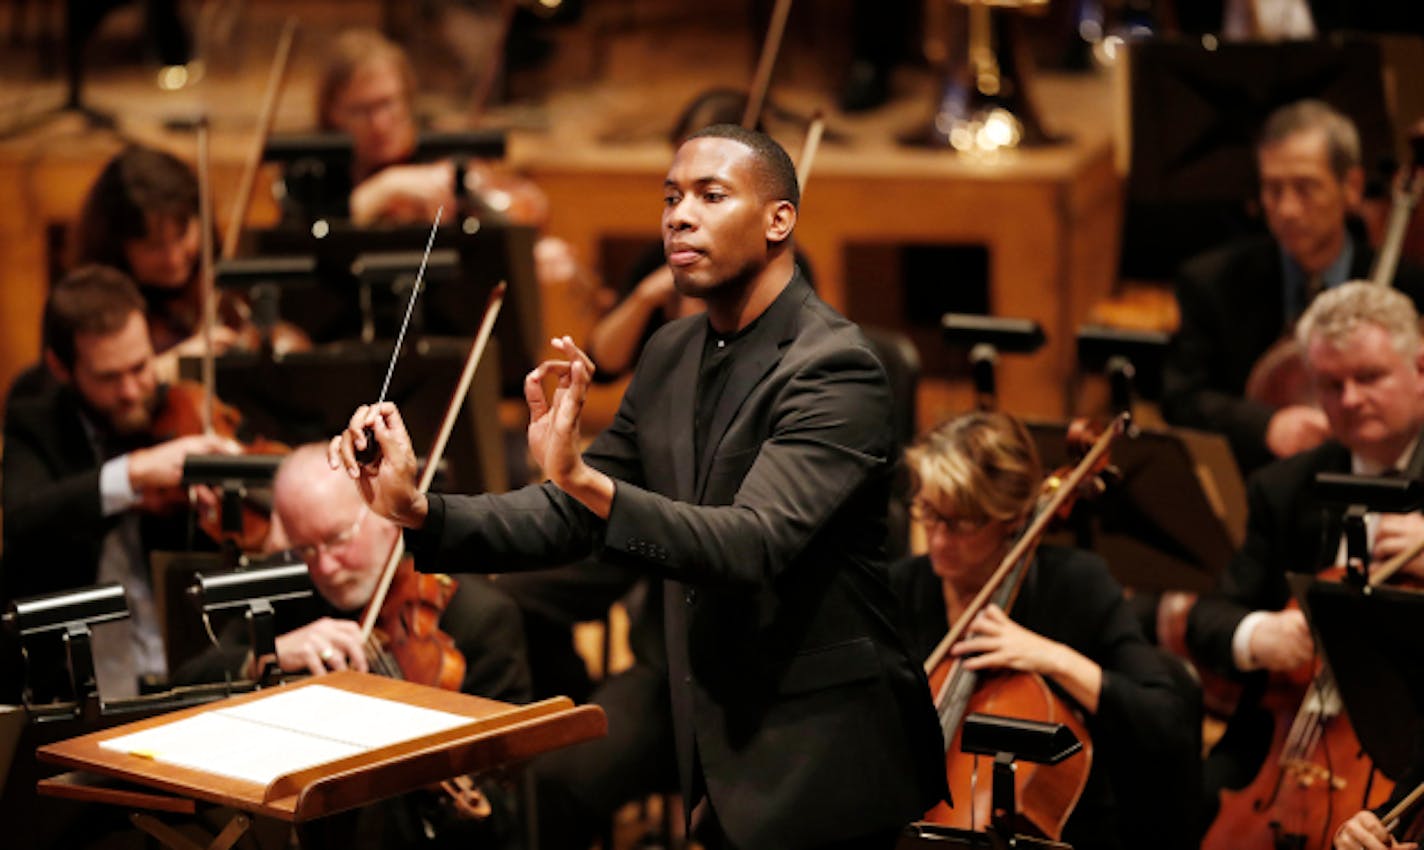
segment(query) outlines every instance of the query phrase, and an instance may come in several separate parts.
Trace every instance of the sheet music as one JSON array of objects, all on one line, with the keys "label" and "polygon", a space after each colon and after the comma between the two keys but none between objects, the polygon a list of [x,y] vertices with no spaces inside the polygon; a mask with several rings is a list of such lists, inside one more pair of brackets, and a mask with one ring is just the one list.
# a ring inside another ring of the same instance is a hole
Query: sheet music
[{"label": "sheet music", "polygon": [[263,698],[204,713],[147,730],[102,741],[103,748],[264,785],[282,775],[374,749],[458,727],[471,718],[319,685],[280,691]]}]

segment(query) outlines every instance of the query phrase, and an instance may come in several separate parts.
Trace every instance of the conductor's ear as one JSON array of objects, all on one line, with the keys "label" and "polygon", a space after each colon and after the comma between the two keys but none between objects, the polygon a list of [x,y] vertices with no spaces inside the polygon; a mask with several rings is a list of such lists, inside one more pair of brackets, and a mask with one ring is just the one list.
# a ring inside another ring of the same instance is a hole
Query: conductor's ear
[{"label": "conductor's ear", "polygon": [[795,228],[798,213],[796,207],[788,200],[778,200],[771,205],[766,228],[766,238],[768,242],[777,243],[783,242],[790,238]]}]

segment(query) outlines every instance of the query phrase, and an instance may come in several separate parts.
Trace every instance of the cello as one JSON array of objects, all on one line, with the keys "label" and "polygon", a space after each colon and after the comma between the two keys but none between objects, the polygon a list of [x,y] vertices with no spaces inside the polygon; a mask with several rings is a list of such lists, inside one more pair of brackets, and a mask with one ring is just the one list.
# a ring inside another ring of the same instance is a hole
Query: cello
[{"label": "cello", "polygon": [[[1389,797],[1394,783],[1377,776],[1372,760],[1365,754],[1346,715],[1328,667],[1319,659],[1293,671],[1272,675],[1260,705],[1273,716],[1274,728],[1270,749],[1260,771],[1244,789],[1223,791],[1220,812],[1203,841],[1203,850],[1269,850],[1284,846],[1328,850],[1335,834],[1354,811],[1381,806]],[[1369,587],[1381,587],[1424,549],[1423,538],[1371,571],[1368,580]],[[1323,580],[1339,580],[1345,569],[1338,565],[1319,574]]]},{"label": "cello", "polygon": [[[962,829],[980,829],[990,821],[992,780],[986,766],[959,752],[962,718],[976,712],[1065,724],[1084,745],[1081,754],[1054,765],[1022,764],[1015,767],[1015,791],[1022,810],[1016,814],[1018,823],[1037,836],[1058,839],[1086,783],[1092,764],[1092,748],[1086,726],[1072,706],[1035,673],[997,672],[981,677],[964,666],[962,659],[951,658],[950,649],[964,638],[978,614],[992,603],[1007,611],[1012,607],[1032,560],[1035,548],[1052,521],[1068,512],[1074,499],[1097,480],[1094,476],[1105,468],[1112,440],[1126,429],[1128,418],[1123,414],[1095,441],[1081,462],[1069,472],[1049,476],[1028,525],[925,662],[946,745],[946,773],[954,808],[939,803],[924,817],[927,821]],[[1071,433],[1076,437],[1084,433],[1076,427]]]}]

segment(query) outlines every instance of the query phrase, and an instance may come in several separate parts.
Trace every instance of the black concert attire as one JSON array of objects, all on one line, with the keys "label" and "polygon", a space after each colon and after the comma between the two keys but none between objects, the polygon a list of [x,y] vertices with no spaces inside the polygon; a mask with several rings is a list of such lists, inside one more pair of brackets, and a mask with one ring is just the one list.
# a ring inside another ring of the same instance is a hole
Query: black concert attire
[{"label": "black concert attire", "polygon": [[[643,280],[666,264],[663,246],[659,243],[652,243],[639,255],[623,278],[617,294],[619,303],[627,299]],[[660,307],[652,312],[642,330],[636,351],[642,352],[653,335],[670,320]],[[798,251],[796,258],[796,264],[804,280],[815,289],[815,276],[808,259]],[[604,383],[611,382],[629,373],[631,369],[613,373],[602,365],[598,365],[594,375],[595,382]],[[591,346],[586,348],[586,353],[598,364],[597,352]]]},{"label": "black concert attire", "polygon": [[[705,315],[673,321],[650,340],[613,423],[584,454],[588,463],[617,481],[610,516],[602,521],[551,483],[500,495],[431,497],[426,525],[406,536],[420,563],[429,567],[472,563],[512,570],[570,563],[590,554],[662,577],[670,701],[680,780],[688,812],[705,799],[727,843],[745,849],[811,847],[897,829],[926,810],[944,791],[940,735],[926,695],[926,679],[904,650],[882,559],[890,478],[896,452],[886,375],[857,328],[818,300],[798,273],[754,324],[728,343],[736,348],[722,379],[706,381],[701,354],[716,343]],[[694,411],[699,400],[716,400],[712,414]],[[699,418],[706,429],[700,441],[693,436]]]},{"label": "black concert attire", "polygon": [[[106,462],[156,442],[145,436],[121,440],[110,435],[85,410],[75,390],[52,379],[38,379],[32,370],[18,379],[6,405],[3,464],[4,564],[0,580],[0,598],[5,602],[34,595],[79,588],[110,580],[124,582],[129,599],[132,621],[96,626],[96,644],[101,686],[118,684],[103,671],[113,669],[115,677],[158,673],[162,651],[148,573],[148,553],[157,550],[187,550],[199,543],[192,533],[189,512],[180,509],[167,516],[133,510],[131,505],[115,506],[101,491],[101,474]],[[141,669],[133,669],[116,655],[107,662],[103,647],[133,641]],[[63,670],[61,658],[39,651],[30,662],[37,674],[52,667],[55,677]],[[37,701],[61,694],[58,680],[37,683]]]},{"label": "black concert attire", "polygon": [[[1244,396],[1248,375],[1261,356],[1284,336],[1308,302],[1303,279],[1287,286],[1288,275],[1294,277],[1278,243],[1268,235],[1236,241],[1190,260],[1181,268],[1176,283],[1176,296],[1180,311],[1180,327],[1174,336],[1163,373],[1163,414],[1171,424],[1216,431],[1225,435],[1244,474],[1250,472],[1274,459],[1265,443],[1266,428],[1275,409]],[[1325,286],[1367,277],[1374,258],[1365,240],[1352,235],[1349,245],[1350,256],[1334,276],[1323,281]],[[1401,263],[1394,284],[1424,309],[1424,272]]]},{"label": "black concert attire", "polygon": [[[1196,800],[1200,744],[1200,696],[1170,665],[1177,663],[1146,642],[1115,580],[1100,557],[1080,550],[1041,545],[1009,616],[1024,628],[1075,650],[1101,666],[1103,678],[1097,713],[1084,716],[1093,742],[1093,764],[1085,790],[1067,823],[1062,839],[1077,850],[1101,848],[1196,847]],[[941,578],[935,575],[927,555],[898,561],[891,568],[891,585],[907,618],[916,657],[927,658],[949,629]]]}]

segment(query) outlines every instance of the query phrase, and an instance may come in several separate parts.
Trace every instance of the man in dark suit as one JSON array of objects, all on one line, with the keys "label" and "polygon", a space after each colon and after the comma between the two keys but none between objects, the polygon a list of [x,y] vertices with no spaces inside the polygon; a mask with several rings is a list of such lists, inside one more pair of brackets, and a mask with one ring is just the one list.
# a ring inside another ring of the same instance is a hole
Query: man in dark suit
[{"label": "man in dark suit", "polygon": [[3,599],[7,600],[116,580],[125,585],[132,620],[118,626],[128,634],[94,641],[101,688],[112,698],[136,691],[136,676],[164,674],[166,665],[149,585],[147,553],[156,548],[183,548],[188,522],[186,511],[172,511],[171,496],[180,483],[184,458],[189,454],[239,451],[233,441],[197,435],[158,442],[148,432],[165,399],[166,387],[157,382],[142,297],[128,276],[107,267],[88,266],[71,273],[51,290],[44,313],[45,362],[50,378],[25,381],[30,390],[11,393],[6,409],[3,466],[4,547]]},{"label": "man in dark suit", "polygon": [[[1393,289],[1356,281],[1321,294],[1301,319],[1296,335],[1330,430],[1330,439],[1314,449],[1270,464],[1251,477],[1248,488],[1249,517],[1246,540],[1221,577],[1217,591],[1199,600],[1189,615],[1187,641],[1197,658],[1222,672],[1249,679],[1251,686],[1206,767],[1208,790],[1243,786],[1253,778],[1270,743],[1270,726],[1251,697],[1265,681],[1257,671],[1290,671],[1310,661],[1315,651],[1305,616],[1297,609],[1285,610],[1290,598],[1286,571],[1313,573],[1341,561],[1341,511],[1323,508],[1311,496],[1316,472],[1378,474],[1397,469],[1414,469],[1413,456],[1424,421],[1424,360],[1417,315],[1408,298]],[[1381,515],[1369,519],[1371,558],[1382,562],[1424,537],[1424,515]],[[1404,569],[1417,575],[1424,574],[1424,557],[1417,557]]]},{"label": "man in dark suit", "polygon": [[[1190,260],[1179,273],[1176,290],[1181,319],[1164,372],[1163,414],[1173,424],[1218,431],[1226,435],[1245,474],[1272,460],[1317,446],[1329,434],[1324,415],[1313,405],[1294,402],[1278,408],[1246,396],[1247,379],[1258,360],[1283,337],[1314,293],[1350,280],[1368,278],[1374,258],[1366,240],[1347,226],[1350,214],[1360,206],[1364,183],[1358,134],[1349,119],[1319,101],[1304,101],[1279,109],[1268,118],[1257,146],[1261,205],[1271,234],[1243,239]],[[1419,305],[1424,305],[1424,274],[1405,266],[1393,282]]]},{"label": "man in dark suit", "polygon": [[[589,553],[664,577],[665,631],[672,714],[681,786],[691,819],[712,847],[893,846],[898,831],[944,793],[943,747],[922,671],[907,655],[883,565],[887,502],[896,450],[886,375],[859,330],[820,301],[795,271],[791,248],[798,198],[794,169],[784,151],[762,134],[722,124],[696,134],[680,147],[664,184],[663,240],[678,291],[706,302],[707,313],[670,322],[647,345],[614,422],[582,456],[578,451],[579,413],[590,378],[590,363],[567,336],[554,342],[564,359],[542,363],[526,379],[530,447],[550,481],[509,494],[466,498],[417,495],[411,484],[415,458],[394,405],[360,408],[330,447],[331,459],[358,479],[372,509],[408,527],[407,540],[424,563],[479,563],[509,570],[570,562]],[[372,466],[355,460],[370,425],[384,458]],[[558,382],[551,399],[541,385],[547,376]]]}]

